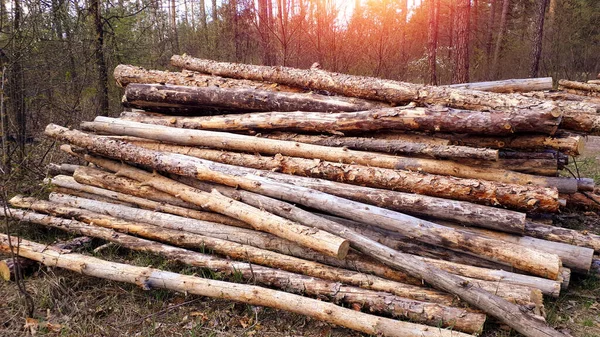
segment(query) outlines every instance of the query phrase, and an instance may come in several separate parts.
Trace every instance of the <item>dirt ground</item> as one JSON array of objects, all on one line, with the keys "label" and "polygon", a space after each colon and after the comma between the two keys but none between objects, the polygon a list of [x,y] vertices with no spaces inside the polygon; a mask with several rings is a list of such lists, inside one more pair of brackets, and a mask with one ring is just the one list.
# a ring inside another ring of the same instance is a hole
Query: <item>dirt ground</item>
[{"label": "dirt ground", "polygon": [[[298,315],[276,310],[160,290],[145,291],[133,285],[101,280],[83,276],[67,271],[42,267],[27,279],[25,284],[35,303],[34,321],[25,322],[26,311],[24,301],[15,284],[11,282],[0,282],[0,337],[41,335],[46,336],[258,336],[273,337],[296,336],[363,336],[362,334]],[[600,337],[600,279],[594,276],[575,275],[572,280],[570,289],[559,298],[546,300],[547,321],[553,326],[576,337]],[[138,253],[116,247],[112,247],[95,255],[101,258],[144,266],[150,266],[200,276],[222,279],[220,275],[176,264],[148,254]],[[577,162],[577,169],[571,164],[572,171],[579,170],[582,176],[593,177],[600,184],[600,137],[590,137],[584,155]],[[571,213],[561,215],[556,219],[564,226],[588,230],[600,235],[600,218],[594,213]],[[54,240],[70,238],[63,233],[30,225],[19,225],[17,231],[25,237],[42,242],[50,243]],[[490,337],[520,336],[489,323],[483,336]],[[84,253],[93,255],[92,247]]]}]

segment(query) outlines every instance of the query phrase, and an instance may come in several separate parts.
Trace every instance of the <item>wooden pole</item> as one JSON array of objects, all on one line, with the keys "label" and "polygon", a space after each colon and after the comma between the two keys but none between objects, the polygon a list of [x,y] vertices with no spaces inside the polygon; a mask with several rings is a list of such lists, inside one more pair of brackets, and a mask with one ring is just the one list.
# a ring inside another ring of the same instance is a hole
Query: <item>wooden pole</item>
[{"label": "wooden pole", "polygon": [[587,231],[581,231],[537,223],[528,221],[525,226],[525,234],[532,237],[545,240],[560,242],[567,244],[590,248],[600,254],[600,235],[594,234]]},{"label": "wooden pole", "polygon": [[[396,156],[337,148],[260,138],[214,131],[180,129],[121,120],[104,118],[96,118],[98,122],[81,123],[84,129],[120,135],[126,135],[164,141],[181,145],[204,146],[216,149],[241,151],[254,153],[256,152],[275,155],[279,154],[288,156],[348,163],[385,168],[423,172],[435,174],[494,181],[513,184],[532,185],[543,187],[556,187],[561,193],[573,193],[577,191],[577,183],[576,179],[549,177],[541,177],[503,170],[489,169],[479,169],[464,165],[442,161]],[[55,127],[49,126],[50,130]]]},{"label": "wooden pole", "polygon": [[[334,304],[307,298],[301,296],[261,287],[243,284],[237,284],[221,281],[209,280],[146,267],[140,267],[112,262],[78,254],[62,254],[45,248],[47,246],[23,240],[20,243],[19,255],[34,260],[41,262],[48,266],[62,268],[86,275],[122,282],[136,284],[145,289],[159,288],[173,290],[197,295],[236,301],[253,305],[265,306],[289,311],[370,334],[379,334],[387,336],[445,336],[469,336],[463,333],[440,329],[434,329],[416,324],[369,315],[340,307]],[[8,250],[8,239],[6,235],[0,235],[0,248],[3,252]]]},{"label": "wooden pole", "polygon": [[575,89],[584,91],[588,91],[598,93],[600,93],[600,85],[596,84],[586,83],[582,82],[572,81],[562,79],[558,81],[559,85],[559,89],[567,88],[570,89]]},{"label": "wooden pole", "polygon": [[169,113],[179,114],[183,111],[188,114],[205,114],[211,110],[235,112],[282,111],[346,112],[370,110],[385,107],[385,104],[358,99],[354,100],[350,98],[335,96],[328,96],[310,93],[295,93],[249,88],[196,87],[175,85],[153,84],[131,84],[126,87],[123,102],[123,106],[158,112],[163,111]]}]

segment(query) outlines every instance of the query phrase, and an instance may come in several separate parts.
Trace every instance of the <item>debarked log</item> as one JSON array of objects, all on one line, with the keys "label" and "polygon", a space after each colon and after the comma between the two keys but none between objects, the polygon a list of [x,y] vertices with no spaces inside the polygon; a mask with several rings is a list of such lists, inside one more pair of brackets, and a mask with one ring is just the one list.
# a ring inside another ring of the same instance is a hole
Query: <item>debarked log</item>
[{"label": "debarked log", "polygon": [[[417,337],[430,336],[469,336],[459,332],[440,329],[436,329],[416,324],[369,315],[340,307],[334,304],[307,298],[301,296],[261,287],[250,285],[203,279],[198,277],[179,274],[146,267],[139,267],[107,261],[79,254],[63,254],[51,250],[47,250],[45,245],[22,240],[20,246],[19,255],[34,260],[39,261],[48,266],[64,268],[82,274],[111,280],[136,284],[145,289],[159,288],[216,298],[231,300],[254,305],[271,307],[309,316],[321,320],[370,334],[381,334],[387,336],[413,336]],[[8,246],[8,236],[2,235],[0,239],[0,250],[5,251]]]}]

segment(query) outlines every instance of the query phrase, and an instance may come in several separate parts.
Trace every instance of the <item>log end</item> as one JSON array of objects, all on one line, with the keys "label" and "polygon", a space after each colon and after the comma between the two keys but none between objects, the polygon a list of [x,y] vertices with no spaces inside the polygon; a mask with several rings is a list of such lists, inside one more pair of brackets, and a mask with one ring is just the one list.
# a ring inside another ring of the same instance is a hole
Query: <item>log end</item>
[{"label": "log end", "polygon": [[350,247],[350,241],[348,240],[344,240],[339,246],[337,257],[339,259],[345,259],[349,251]]},{"label": "log end", "polygon": [[11,277],[11,274],[10,269],[8,265],[7,260],[1,260],[0,263],[0,278],[4,280],[5,281],[10,281]]}]

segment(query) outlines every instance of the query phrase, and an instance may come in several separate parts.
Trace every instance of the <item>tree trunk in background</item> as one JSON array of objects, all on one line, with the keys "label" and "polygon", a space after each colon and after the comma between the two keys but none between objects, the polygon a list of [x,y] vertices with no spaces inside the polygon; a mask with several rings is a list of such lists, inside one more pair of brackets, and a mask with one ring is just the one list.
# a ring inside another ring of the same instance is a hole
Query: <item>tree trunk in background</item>
[{"label": "tree trunk in background", "polygon": [[176,13],[177,15],[176,9],[176,5],[175,0],[171,0],[170,20],[171,26],[172,38],[171,36],[173,52],[178,53],[179,53],[179,49],[178,34],[177,28]]},{"label": "tree trunk in background", "polygon": [[498,30],[498,34],[495,47],[493,60],[492,65],[492,72],[493,76],[489,79],[494,79],[498,78],[499,74],[498,64],[504,38],[505,32],[506,34],[508,16],[510,8],[510,0],[503,0],[502,12],[500,26]]},{"label": "tree trunk in background", "polygon": [[17,153],[19,162],[22,162],[25,157],[26,123],[26,109],[24,93],[25,88],[24,85],[22,61],[23,54],[21,50],[22,45],[21,34],[22,9],[20,0],[15,0],[13,5],[13,29],[12,48],[13,50],[9,73],[9,101],[11,108],[13,117],[16,122],[16,138],[18,149]]},{"label": "tree trunk in background", "polygon": [[206,34],[207,24],[207,18],[205,4],[205,0],[199,0],[199,20],[202,27],[204,31],[204,34]]},{"label": "tree trunk in background", "polygon": [[486,79],[491,81],[492,77],[492,73],[493,69],[491,65],[493,58],[492,52],[493,44],[493,34],[495,27],[495,22],[496,12],[498,1],[496,0],[490,0],[490,14],[487,25],[486,40]]},{"label": "tree trunk in background", "polygon": [[408,16],[407,15],[408,9],[407,0],[400,0],[400,8],[401,12],[400,14],[401,30],[400,35],[401,33],[400,40],[400,63],[401,61],[400,68],[400,76],[403,77],[406,73],[408,60],[407,55],[406,36],[407,20]]},{"label": "tree trunk in background", "polygon": [[95,31],[96,37],[94,41],[95,55],[96,65],[98,73],[97,76],[97,84],[99,108],[99,115],[108,116],[109,108],[108,83],[108,74],[104,51],[104,26],[103,19],[101,15],[101,11],[100,0],[91,0],[89,9],[93,14]]},{"label": "tree trunk in background", "polygon": [[218,20],[217,6],[217,2],[216,0],[212,0],[212,21],[216,24]]},{"label": "tree trunk in background", "polygon": [[273,65],[271,46],[270,39],[271,7],[269,4],[270,0],[258,0],[258,9],[259,33],[261,37],[263,47],[262,56],[262,65]]},{"label": "tree trunk in background", "polygon": [[531,66],[529,74],[529,77],[538,77],[539,69],[539,65],[542,49],[543,34],[543,30],[545,15],[546,8],[548,4],[548,0],[537,0],[536,12],[534,20],[534,35],[533,44],[531,52]]},{"label": "tree trunk in background", "polygon": [[469,52],[470,30],[469,24],[470,18],[470,0],[459,0],[457,6],[454,20],[455,38],[455,55],[454,68],[452,80],[452,83],[465,83],[469,82]]},{"label": "tree trunk in background", "polygon": [[439,0],[429,0],[429,9],[428,13],[429,17],[428,32],[428,53],[429,75],[428,84],[433,85],[437,85],[436,59],[437,53],[438,32],[439,12]]}]

